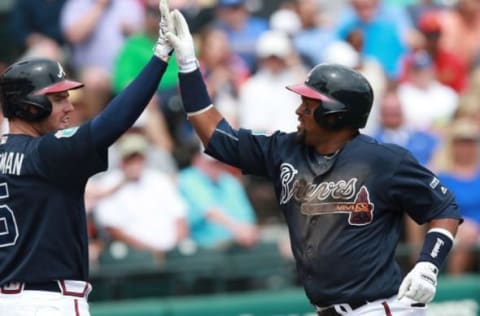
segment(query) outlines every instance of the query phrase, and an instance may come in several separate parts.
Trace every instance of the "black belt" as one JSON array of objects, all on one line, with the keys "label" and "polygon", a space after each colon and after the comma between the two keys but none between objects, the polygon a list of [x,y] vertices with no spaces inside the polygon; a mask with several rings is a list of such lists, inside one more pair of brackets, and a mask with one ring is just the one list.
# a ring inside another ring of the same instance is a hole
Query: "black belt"
[{"label": "black belt", "polygon": [[61,290],[57,281],[49,281],[47,282],[29,283],[25,283],[24,286],[24,290],[28,290],[43,291],[57,292],[61,293]]},{"label": "black belt", "polygon": [[[343,315],[341,314],[340,314],[336,311],[334,306],[332,306],[330,307],[320,311],[317,311],[317,315],[320,316],[334,316]],[[357,301],[359,302],[342,303],[348,305],[349,305],[352,310],[354,310],[368,303],[368,301]],[[338,304],[336,305],[341,305],[339,304]]]}]

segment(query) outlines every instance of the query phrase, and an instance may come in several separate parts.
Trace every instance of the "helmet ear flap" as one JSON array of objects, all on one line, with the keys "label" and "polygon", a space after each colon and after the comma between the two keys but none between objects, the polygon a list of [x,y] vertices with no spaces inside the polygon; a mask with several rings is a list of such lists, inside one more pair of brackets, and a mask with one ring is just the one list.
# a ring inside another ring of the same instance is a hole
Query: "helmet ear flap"
[{"label": "helmet ear flap", "polygon": [[[39,106],[39,103],[32,100],[23,99],[15,106],[13,112],[13,116],[21,118],[27,121],[32,122],[40,121],[47,117],[51,112],[51,104],[49,108],[42,107],[44,106]],[[47,101],[50,105],[50,102],[47,97],[48,96],[42,95],[44,96],[35,97],[41,99],[46,98],[45,104]]]},{"label": "helmet ear flap", "polygon": [[337,130],[341,129],[345,127],[345,113],[341,112],[342,111],[336,112],[331,112],[327,110],[322,104],[329,101],[320,101],[320,105],[315,109],[313,114],[315,120],[319,125],[327,130]]}]

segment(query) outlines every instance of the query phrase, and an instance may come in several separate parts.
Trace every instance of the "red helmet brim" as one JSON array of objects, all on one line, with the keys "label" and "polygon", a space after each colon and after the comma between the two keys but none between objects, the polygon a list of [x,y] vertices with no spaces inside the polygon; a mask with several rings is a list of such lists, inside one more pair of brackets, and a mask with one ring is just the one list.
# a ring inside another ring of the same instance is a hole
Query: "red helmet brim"
[{"label": "red helmet brim", "polygon": [[302,96],[312,99],[326,101],[335,101],[335,100],[325,95],[320,93],[314,89],[305,84],[301,83],[303,84],[297,84],[286,86],[286,90],[287,89]]},{"label": "red helmet brim", "polygon": [[76,81],[68,80],[63,80],[34,92],[33,95],[37,96],[40,95],[63,92],[66,91],[80,88],[84,86],[84,84]]}]

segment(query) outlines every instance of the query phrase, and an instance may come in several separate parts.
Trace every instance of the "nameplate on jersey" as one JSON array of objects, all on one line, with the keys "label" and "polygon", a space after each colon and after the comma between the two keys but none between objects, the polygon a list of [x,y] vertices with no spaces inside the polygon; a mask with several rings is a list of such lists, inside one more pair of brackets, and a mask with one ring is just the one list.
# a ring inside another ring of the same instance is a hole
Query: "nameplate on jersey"
[{"label": "nameplate on jersey", "polygon": [[370,199],[370,195],[367,187],[363,185],[357,189],[358,178],[343,179],[336,181],[326,181],[318,183],[309,183],[305,180],[296,178],[298,171],[290,164],[284,162],[281,167],[282,190],[280,204],[286,204],[292,199],[300,204],[300,210],[303,215],[314,216],[330,214],[348,214],[348,224],[356,226],[361,226],[366,225],[372,222],[374,206]]},{"label": "nameplate on jersey", "polygon": [[4,174],[17,175],[17,176],[21,174],[22,166],[24,159],[24,155],[23,153],[15,152],[4,152],[0,153],[0,173]]},{"label": "nameplate on jersey", "polygon": [[75,127],[73,127],[57,131],[54,135],[57,138],[67,138],[73,136],[77,131],[79,127],[77,126]]}]

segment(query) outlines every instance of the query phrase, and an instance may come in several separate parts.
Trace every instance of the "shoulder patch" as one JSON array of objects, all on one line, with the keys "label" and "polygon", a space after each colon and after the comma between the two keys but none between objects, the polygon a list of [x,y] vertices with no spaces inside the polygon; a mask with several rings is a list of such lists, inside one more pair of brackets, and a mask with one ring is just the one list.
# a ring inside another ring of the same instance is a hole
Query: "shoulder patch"
[{"label": "shoulder patch", "polygon": [[79,127],[77,126],[75,127],[73,127],[57,131],[54,135],[57,138],[67,138],[73,136],[77,131]]},{"label": "shoulder patch", "polygon": [[262,130],[252,130],[252,135],[259,136],[266,136],[268,137],[273,135],[272,131]]}]

